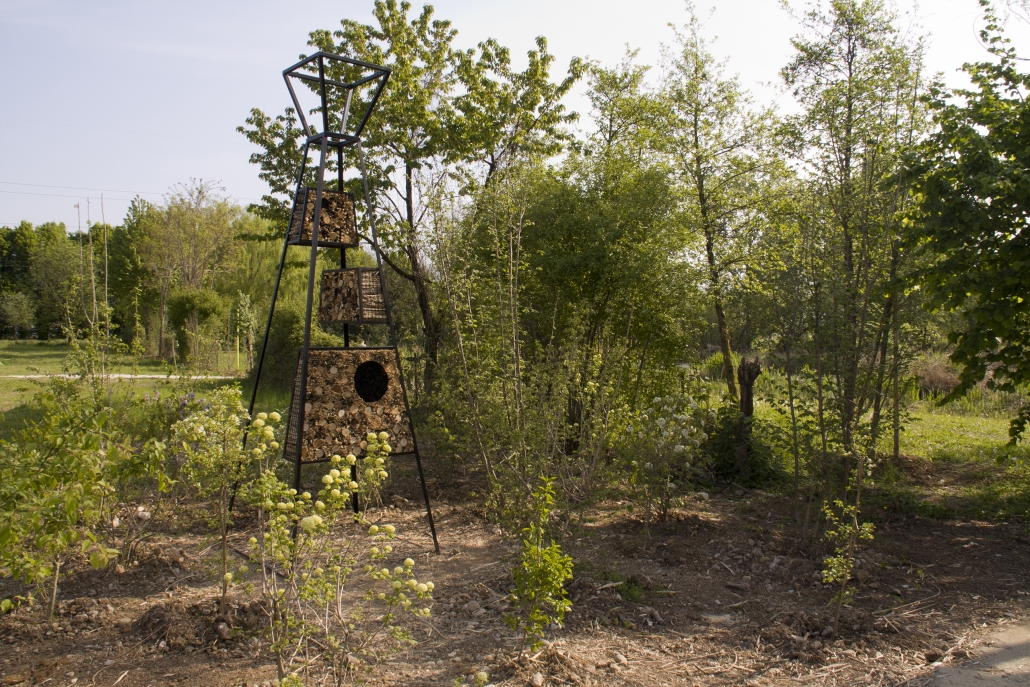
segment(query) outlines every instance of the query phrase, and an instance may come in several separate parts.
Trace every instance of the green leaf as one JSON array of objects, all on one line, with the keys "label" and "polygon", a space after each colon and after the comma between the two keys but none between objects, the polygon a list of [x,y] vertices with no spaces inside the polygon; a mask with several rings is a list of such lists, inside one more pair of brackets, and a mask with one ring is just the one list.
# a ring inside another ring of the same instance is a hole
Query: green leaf
[{"label": "green leaf", "polygon": [[90,563],[93,568],[98,569],[104,568],[108,563],[108,558],[103,551],[94,551],[90,556]]}]

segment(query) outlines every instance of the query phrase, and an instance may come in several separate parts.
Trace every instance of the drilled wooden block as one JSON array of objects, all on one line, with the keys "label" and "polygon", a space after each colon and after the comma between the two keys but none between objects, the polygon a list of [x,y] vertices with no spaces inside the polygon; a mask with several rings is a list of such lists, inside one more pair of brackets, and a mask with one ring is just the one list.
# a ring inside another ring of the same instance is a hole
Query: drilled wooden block
[{"label": "drilled wooden block", "polygon": [[[304,409],[304,424],[300,449],[302,463],[323,460],[335,454],[361,456],[366,446],[365,436],[370,432],[387,432],[393,453],[408,453],[414,451],[407,409],[400,381],[396,351],[391,348],[350,348],[346,349],[310,349],[309,357],[307,387]],[[294,419],[291,416],[291,434],[296,437]]]},{"label": "drilled wooden block", "polygon": [[381,280],[377,269],[358,269],[326,270],[322,272],[320,291],[319,321],[330,323],[360,323],[382,324],[387,322]]},{"label": "drilled wooden block", "polygon": [[[354,200],[352,194],[323,190],[319,227],[318,242],[319,246],[358,246]],[[297,192],[289,229],[289,241],[293,244],[310,245],[312,232],[316,195],[316,189],[301,187]],[[303,213],[303,231],[300,225]]]}]

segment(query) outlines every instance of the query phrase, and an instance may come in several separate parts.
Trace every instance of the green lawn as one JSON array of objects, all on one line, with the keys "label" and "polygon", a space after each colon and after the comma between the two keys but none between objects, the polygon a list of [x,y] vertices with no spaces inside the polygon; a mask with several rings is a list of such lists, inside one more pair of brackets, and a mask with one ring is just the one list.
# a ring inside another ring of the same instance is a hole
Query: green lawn
[{"label": "green lawn", "polygon": [[[1008,441],[1009,418],[914,412],[901,437],[901,453],[922,457],[931,461],[965,462],[994,461],[997,457],[1009,454]],[[880,451],[891,451],[892,438],[888,436],[882,442]],[[1026,449],[1021,449],[1017,453],[1029,458]]]},{"label": "green lawn", "polygon": [[[64,341],[24,341],[0,340],[0,411],[5,417],[3,434],[7,435],[11,425],[21,426],[20,420],[31,416],[31,411],[26,405],[39,388],[39,380],[16,378],[21,375],[56,374],[66,372],[65,362],[70,352],[70,346]],[[169,372],[168,366],[162,362],[153,360],[141,360],[134,370],[133,365],[123,360],[113,360],[111,369],[113,373],[165,374]],[[144,380],[118,380],[117,384],[129,386],[141,384]],[[145,380],[151,386],[158,380]]]},{"label": "green lawn", "polygon": [[[4,416],[0,426],[0,439],[9,439],[26,421],[35,418],[38,412],[30,401],[45,380],[16,378],[20,375],[57,374],[68,372],[64,365],[71,350],[66,341],[24,341],[0,340],[0,412]],[[164,379],[136,379],[114,378],[112,382],[112,401],[116,404],[133,395],[168,393],[173,389],[174,382]],[[116,374],[167,375],[174,372],[168,362],[152,359],[136,359],[135,363],[126,356],[111,360],[110,372]],[[214,387],[227,381],[211,380],[201,383],[201,388]],[[230,362],[226,354],[220,362],[228,366]],[[226,370],[211,374],[227,375]]]},{"label": "green lawn", "polygon": [[[1024,519],[1030,512],[1030,450],[1025,444],[1013,448],[1008,445],[1009,418],[1001,417],[915,412],[910,417],[901,439],[902,460],[896,466],[890,458],[882,460],[875,474],[867,503],[879,512],[904,511],[931,517],[959,516],[976,519]],[[880,444],[881,455],[891,455],[891,437],[885,437]]]}]

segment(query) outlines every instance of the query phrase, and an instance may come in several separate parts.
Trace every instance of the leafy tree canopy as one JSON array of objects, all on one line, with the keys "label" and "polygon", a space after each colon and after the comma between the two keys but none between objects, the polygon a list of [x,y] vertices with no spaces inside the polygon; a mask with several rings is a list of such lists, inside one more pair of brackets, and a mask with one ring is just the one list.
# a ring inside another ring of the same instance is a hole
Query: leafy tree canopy
[{"label": "leafy tree canopy", "polygon": [[[906,237],[932,258],[932,267],[921,273],[929,307],[963,311],[966,327],[951,333],[952,361],[962,366],[961,383],[952,395],[960,395],[992,374],[987,385],[1008,391],[1030,380],[1030,233],[1027,229],[1027,214],[1030,209],[1030,105],[1024,97],[1030,87],[1030,75],[1018,71],[1016,53],[999,31],[999,23],[986,0],[980,0],[989,20],[981,36],[997,60],[967,64],[963,67],[973,83],[970,89],[948,90],[936,83],[927,99],[938,129],[925,141],[911,161],[909,169],[916,206],[906,223]],[[1027,415],[1014,422],[1011,432],[1015,439],[1023,430]]]}]

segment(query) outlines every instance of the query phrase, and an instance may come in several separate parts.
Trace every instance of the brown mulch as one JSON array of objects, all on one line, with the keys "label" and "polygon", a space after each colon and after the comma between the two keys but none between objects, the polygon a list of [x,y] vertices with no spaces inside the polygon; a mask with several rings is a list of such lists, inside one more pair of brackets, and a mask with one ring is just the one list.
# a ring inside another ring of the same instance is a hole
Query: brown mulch
[{"label": "brown mulch", "polygon": [[[879,525],[875,540],[860,555],[853,600],[843,609],[839,635],[833,636],[831,599],[835,591],[818,582],[819,554],[798,550],[789,501],[759,492],[731,489],[707,499],[693,497],[666,522],[644,526],[614,502],[590,514],[571,533],[565,546],[578,563],[569,589],[575,604],[563,627],[553,629],[542,651],[515,661],[518,641],[502,620],[514,546],[470,504],[438,504],[435,510],[443,554],[433,555],[424,515],[414,503],[388,513],[401,534],[396,553],[418,559],[419,575],[436,582],[434,618],[411,626],[417,646],[378,665],[371,682],[384,685],[447,685],[483,669],[495,685],[525,685],[538,672],[546,684],[649,685],[922,684],[936,664],[961,661],[976,653],[978,642],[997,627],[1027,617],[1026,580],[1030,562],[1023,525],[897,517]],[[238,686],[271,684],[276,676],[255,594],[235,593],[225,615],[218,614],[211,539],[188,532],[158,536],[141,548],[136,565],[125,570],[79,571],[63,583],[58,618],[45,625],[40,608],[24,608],[0,619],[0,685]],[[233,535],[235,547],[243,552],[249,532],[245,525]],[[19,591],[11,580],[0,580],[0,597]]]}]

